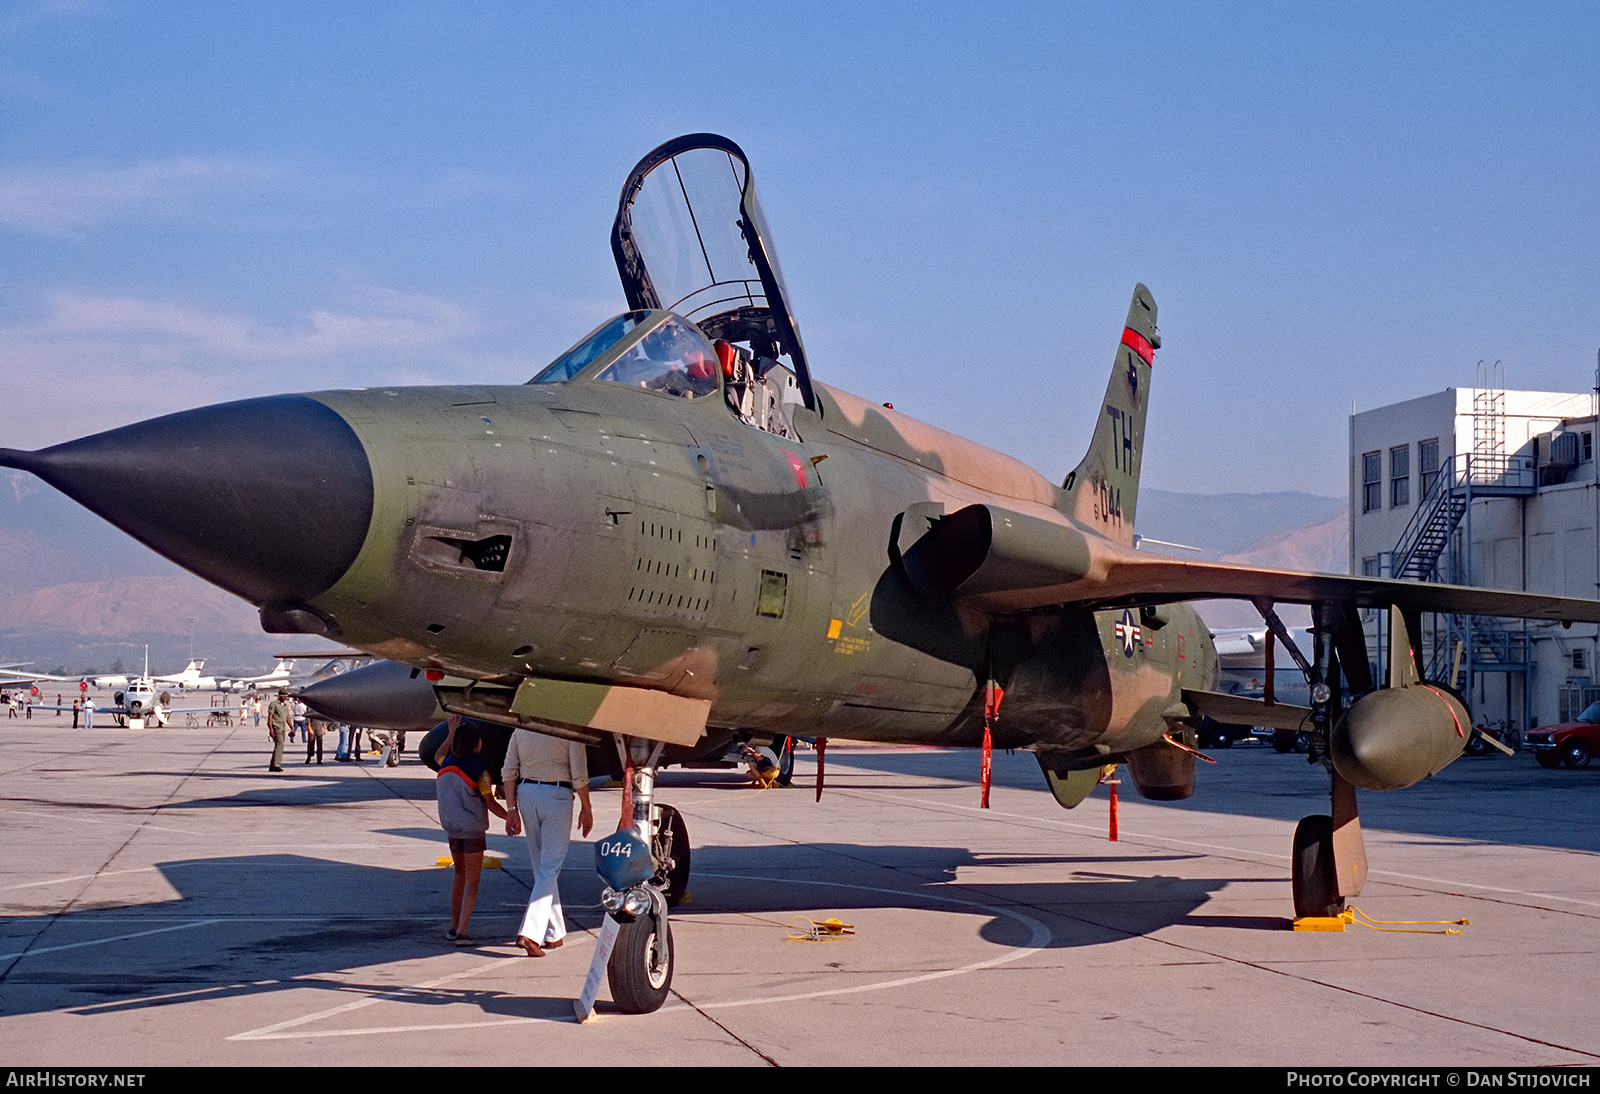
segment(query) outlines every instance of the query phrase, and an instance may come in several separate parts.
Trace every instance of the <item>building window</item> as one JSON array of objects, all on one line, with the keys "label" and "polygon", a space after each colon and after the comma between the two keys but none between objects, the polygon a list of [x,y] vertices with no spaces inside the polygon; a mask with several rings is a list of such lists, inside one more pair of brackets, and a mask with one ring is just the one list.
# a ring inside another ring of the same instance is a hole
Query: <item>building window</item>
[{"label": "building window", "polygon": [[1583,431],[1581,434],[1582,458],[1582,462],[1590,462],[1593,458],[1593,436],[1592,431]]},{"label": "building window", "polygon": [[[1371,578],[1381,576],[1380,569],[1380,562],[1378,556],[1367,556],[1362,559],[1362,575]],[[1361,619],[1365,622],[1371,622],[1377,618],[1377,609],[1363,608],[1361,612]]]},{"label": "building window", "polygon": [[1586,672],[1586,651],[1582,647],[1571,650],[1571,660],[1572,670],[1578,673],[1582,673]]},{"label": "building window", "polygon": [[1425,498],[1431,493],[1438,478],[1440,470],[1439,447],[1439,438],[1418,441],[1418,469],[1420,474],[1419,493],[1419,500]]},{"label": "building window", "polygon": [[1405,507],[1409,505],[1410,469],[1410,448],[1409,444],[1390,448],[1391,508]]},{"label": "building window", "polygon": [[1368,452],[1362,456],[1363,472],[1363,513],[1382,509],[1381,491],[1381,452]]}]

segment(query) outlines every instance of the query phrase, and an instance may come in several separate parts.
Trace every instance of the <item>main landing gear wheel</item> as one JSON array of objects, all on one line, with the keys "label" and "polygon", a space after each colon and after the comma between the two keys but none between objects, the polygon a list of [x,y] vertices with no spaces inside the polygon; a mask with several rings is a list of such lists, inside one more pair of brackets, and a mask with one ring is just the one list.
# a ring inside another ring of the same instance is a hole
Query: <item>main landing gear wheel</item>
[{"label": "main landing gear wheel", "polygon": [[685,823],[680,814],[674,807],[663,805],[658,807],[655,834],[653,838],[652,855],[658,870],[658,875],[664,882],[664,893],[669,906],[677,906],[687,891],[691,864],[691,846]]},{"label": "main landing gear wheel", "polygon": [[1293,898],[1296,917],[1336,917],[1344,911],[1345,901],[1338,895],[1332,835],[1333,831],[1332,818],[1326,814],[1303,817],[1297,826],[1293,842],[1292,873]]},{"label": "main landing gear wheel", "polygon": [[782,747],[779,753],[779,773],[778,784],[783,787],[789,787],[792,783],[795,758],[795,745],[793,737],[784,737],[782,741]]},{"label": "main landing gear wheel", "polygon": [[674,969],[674,956],[670,924],[663,919],[665,930],[658,934],[655,917],[645,913],[621,925],[608,966],[608,981],[613,1001],[623,1013],[640,1014],[655,1012],[664,1004],[669,992]]}]

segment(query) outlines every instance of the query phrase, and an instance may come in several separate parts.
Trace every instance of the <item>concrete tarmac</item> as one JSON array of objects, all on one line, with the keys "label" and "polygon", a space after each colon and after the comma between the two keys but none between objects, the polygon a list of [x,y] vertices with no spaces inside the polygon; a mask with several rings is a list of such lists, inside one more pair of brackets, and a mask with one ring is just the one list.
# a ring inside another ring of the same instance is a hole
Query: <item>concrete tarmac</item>
[{"label": "concrete tarmac", "polygon": [[[531,878],[524,842],[490,834],[504,870],[486,870],[469,950],[444,943],[450,880],[429,771],[410,755],[399,768],[334,763],[303,765],[304,747],[290,746],[286,774],[269,775],[262,727],[70,730],[68,718],[0,722],[0,808],[6,839],[0,870],[0,1060],[9,1065],[349,1064],[679,1064],[1594,1065],[1600,1058],[1600,1028],[1591,1008],[1600,960],[1600,769],[1543,771],[1528,756],[1464,758],[1424,786],[1361,799],[1372,873],[1359,909],[1381,921],[1471,920],[1454,935],[1437,926],[1318,934],[1290,932],[1289,849],[1297,817],[1327,810],[1326,778],[1302,759],[1250,744],[1212,753],[1190,802],[1147,804],[1123,784],[1119,842],[1108,842],[1106,788],[1070,813],[1053,804],[1031,755],[997,755],[991,810],[978,810],[976,753],[833,746],[823,800],[813,802],[814,754],[802,753],[794,788],[758,793],[731,771],[667,773],[660,798],[682,810],[694,843],[691,899],[672,919],[678,960],[672,999],[652,1016],[617,1014],[602,984],[598,1017],[582,1026],[572,1018],[601,917],[590,842],[575,840],[561,881],[571,933],[564,948],[534,960],[510,945]],[[835,917],[855,927],[854,935],[811,942],[807,922]],[[597,835],[615,825],[621,793],[596,793]]]}]

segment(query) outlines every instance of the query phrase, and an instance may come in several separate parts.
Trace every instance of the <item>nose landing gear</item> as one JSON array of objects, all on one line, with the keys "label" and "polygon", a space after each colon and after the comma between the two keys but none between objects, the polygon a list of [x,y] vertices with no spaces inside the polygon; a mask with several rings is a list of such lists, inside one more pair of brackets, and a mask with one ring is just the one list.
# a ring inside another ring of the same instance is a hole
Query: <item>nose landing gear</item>
[{"label": "nose landing gear", "polygon": [[669,993],[674,969],[674,955],[670,923],[663,904],[620,925],[607,969],[608,983],[615,1003],[622,1012],[633,1014],[651,1013],[663,1006]]},{"label": "nose landing gear", "polygon": [[597,867],[607,886],[602,895],[602,904],[611,922],[605,924],[578,1013],[587,1017],[598,984],[598,965],[604,961],[613,1000],[623,1013],[650,1013],[662,1007],[670,992],[675,959],[668,909],[679,902],[687,891],[690,863],[690,843],[682,816],[673,807],[654,804],[654,787],[663,747],[660,743],[631,737],[617,741],[631,772],[631,824],[596,844]]}]

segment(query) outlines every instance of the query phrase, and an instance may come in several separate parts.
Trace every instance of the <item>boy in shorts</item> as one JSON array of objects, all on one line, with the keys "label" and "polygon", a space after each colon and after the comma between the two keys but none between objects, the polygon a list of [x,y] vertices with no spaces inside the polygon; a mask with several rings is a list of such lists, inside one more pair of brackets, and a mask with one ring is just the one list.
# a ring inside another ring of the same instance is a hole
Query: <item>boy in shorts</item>
[{"label": "boy in shorts", "polygon": [[482,737],[477,726],[463,725],[459,715],[448,719],[448,735],[434,756],[440,766],[436,784],[439,818],[449,842],[454,869],[451,900],[452,921],[445,938],[459,947],[476,945],[467,930],[478,892],[490,813],[505,818],[506,812],[493,795],[491,778],[481,757]]}]

